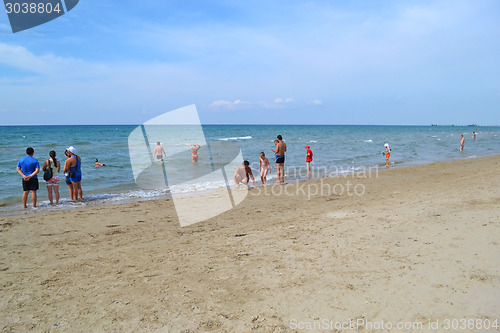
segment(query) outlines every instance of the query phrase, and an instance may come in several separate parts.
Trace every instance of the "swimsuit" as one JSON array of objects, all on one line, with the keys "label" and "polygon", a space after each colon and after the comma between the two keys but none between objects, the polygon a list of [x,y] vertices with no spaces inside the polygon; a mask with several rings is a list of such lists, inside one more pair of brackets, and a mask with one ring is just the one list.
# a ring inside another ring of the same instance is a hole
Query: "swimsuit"
[{"label": "swimsuit", "polygon": [[196,149],[192,149],[192,160],[197,161],[198,161],[197,149],[195,150]]},{"label": "swimsuit", "polygon": [[262,170],[267,170],[270,174],[270,167],[269,163],[265,163],[262,159],[260,159],[261,163],[261,170],[264,171]]},{"label": "swimsuit", "polygon": [[281,164],[283,164],[285,161],[285,155],[276,155],[276,163]]}]

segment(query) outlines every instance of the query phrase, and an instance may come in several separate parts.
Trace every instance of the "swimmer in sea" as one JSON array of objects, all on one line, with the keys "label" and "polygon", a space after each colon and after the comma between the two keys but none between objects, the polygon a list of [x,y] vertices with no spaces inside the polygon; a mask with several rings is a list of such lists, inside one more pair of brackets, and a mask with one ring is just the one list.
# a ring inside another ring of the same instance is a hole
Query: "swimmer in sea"
[{"label": "swimmer in sea", "polygon": [[156,161],[163,161],[166,156],[166,153],[164,149],[161,145],[159,141],[158,140],[157,145],[154,150],[153,156],[153,160]]},{"label": "swimmer in sea", "polygon": [[198,160],[198,151],[201,147],[201,145],[199,144],[191,144],[190,146],[192,154],[192,162],[193,164],[197,164]]},{"label": "swimmer in sea", "polygon": [[461,151],[465,150],[464,149],[464,147],[465,139],[463,135],[461,135],[460,150]]},{"label": "swimmer in sea", "polygon": [[106,164],[102,163],[99,162],[98,159],[95,159],[94,162],[95,162],[95,166],[96,168],[99,167],[106,166]]},{"label": "swimmer in sea", "polygon": [[271,170],[270,163],[268,159],[265,155],[264,151],[261,151],[260,156],[259,167],[261,178],[261,186],[266,186],[267,178],[266,179],[267,174],[271,172]]}]

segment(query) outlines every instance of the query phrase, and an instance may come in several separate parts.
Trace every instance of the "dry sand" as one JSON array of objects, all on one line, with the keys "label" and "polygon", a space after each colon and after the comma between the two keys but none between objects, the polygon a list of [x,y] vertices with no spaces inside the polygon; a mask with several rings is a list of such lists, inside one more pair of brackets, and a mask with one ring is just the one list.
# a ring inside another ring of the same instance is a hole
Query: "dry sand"
[{"label": "dry sand", "polygon": [[[306,332],[311,325],[343,323],[352,319],[393,326],[390,330],[375,330],[363,325],[358,331],[398,331],[397,323],[421,322],[424,328],[411,331],[430,331],[429,322],[439,321],[439,332],[443,331],[446,319],[478,319],[483,322],[500,319],[500,246],[498,238],[500,223],[500,156],[379,171],[378,176],[323,179],[323,186],[358,184],[358,194],[364,189],[364,195],[324,193],[307,198],[307,188],[313,189],[322,180],[268,187],[267,194],[258,189],[251,190],[245,200],[234,209],[204,222],[181,228],[171,201],[162,200],[89,208],[48,214],[30,213],[22,216],[0,217],[0,328],[4,331],[88,332],[93,331],[122,332]],[[480,331],[475,329],[466,329],[459,332]],[[343,332],[353,331],[344,326]]]}]

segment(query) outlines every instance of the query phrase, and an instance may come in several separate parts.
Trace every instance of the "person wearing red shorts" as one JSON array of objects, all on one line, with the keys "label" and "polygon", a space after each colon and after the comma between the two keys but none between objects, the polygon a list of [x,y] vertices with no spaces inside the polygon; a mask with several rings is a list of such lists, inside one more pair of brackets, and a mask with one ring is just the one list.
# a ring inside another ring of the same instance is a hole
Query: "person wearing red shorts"
[{"label": "person wearing red shorts", "polygon": [[386,150],[382,152],[385,156],[386,162],[386,168],[389,168],[390,166],[389,160],[391,153],[389,153],[393,150],[390,148],[388,143],[387,142],[384,146]]}]

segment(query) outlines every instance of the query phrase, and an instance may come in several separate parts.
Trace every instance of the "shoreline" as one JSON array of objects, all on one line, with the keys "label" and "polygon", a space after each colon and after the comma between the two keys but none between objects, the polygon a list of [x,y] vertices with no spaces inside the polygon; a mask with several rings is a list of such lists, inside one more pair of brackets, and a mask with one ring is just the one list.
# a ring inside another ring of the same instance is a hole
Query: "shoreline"
[{"label": "shoreline", "polygon": [[[46,214],[58,211],[65,211],[84,208],[90,208],[103,206],[118,205],[148,201],[171,199],[170,191],[168,187],[151,190],[143,190],[139,189],[122,192],[104,193],[94,194],[84,197],[84,201],[72,201],[64,197],[60,197],[63,203],[49,205],[48,200],[38,201],[37,209],[33,209],[30,205],[27,209],[20,208],[21,204],[5,204],[0,206],[0,217],[4,217],[31,214]],[[337,173],[333,176],[329,176],[322,174],[309,178],[301,173],[299,175],[288,180],[285,184],[318,180],[325,177],[329,178],[342,177],[346,175],[355,175],[359,173],[364,173],[368,169],[378,167],[378,172],[386,170],[385,163],[382,162],[375,165],[367,166],[354,166],[351,168],[362,169],[361,171],[350,171],[346,168],[340,167],[341,173]],[[434,164],[441,163],[465,160],[472,160],[497,156],[499,155],[487,155],[489,156],[471,157],[463,157],[450,160],[436,161],[428,163],[418,164],[411,163],[407,165],[399,161],[395,161],[391,162],[391,169],[409,168]],[[191,196],[204,195],[219,191],[221,187],[194,192],[185,192],[181,196],[193,197]],[[134,196],[133,193],[145,191],[162,192],[159,194],[149,195],[144,197]],[[296,167],[291,166],[295,171],[298,167],[301,171],[306,170],[304,166]],[[40,181],[41,186],[38,192],[47,190],[43,188],[44,181]],[[270,181],[267,186],[283,185]],[[249,188],[259,187],[260,185],[250,184]],[[268,180],[275,180],[275,172]],[[258,175],[254,175],[256,180],[260,182]],[[231,180],[231,188],[234,189],[234,185]],[[62,183],[60,187],[65,189]],[[20,202],[21,192],[20,190],[19,200]],[[116,197],[121,198],[115,201]]]},{"label": "shoreline", "polygon": [[[445,318],[495,320],[500,312],[497,296],[500,284],[500,246],[497,237],[500,224],[499,156],[444,162],[411,167],[381,170],[376,177],[328,178],[268,187],[282,192],[268,195],[254,187],[239,206],[205,221],[184,227],[179,226],[172,200],[156,200],[59,212],[8,217],[0,217],[0,276],[2,297],[0,327],[8,331],[49,331],[58,328],[73,331],[128,331],[132,329],[143,331],[306,332],[292,328],[294,322],[310,323],[320,318],[342,321],[363,319],[379,322],[443,322]],[[346,185],[347,181],[366,187],[363,195],[314,194],[309,197],[296,189],[321,184]]]}]

